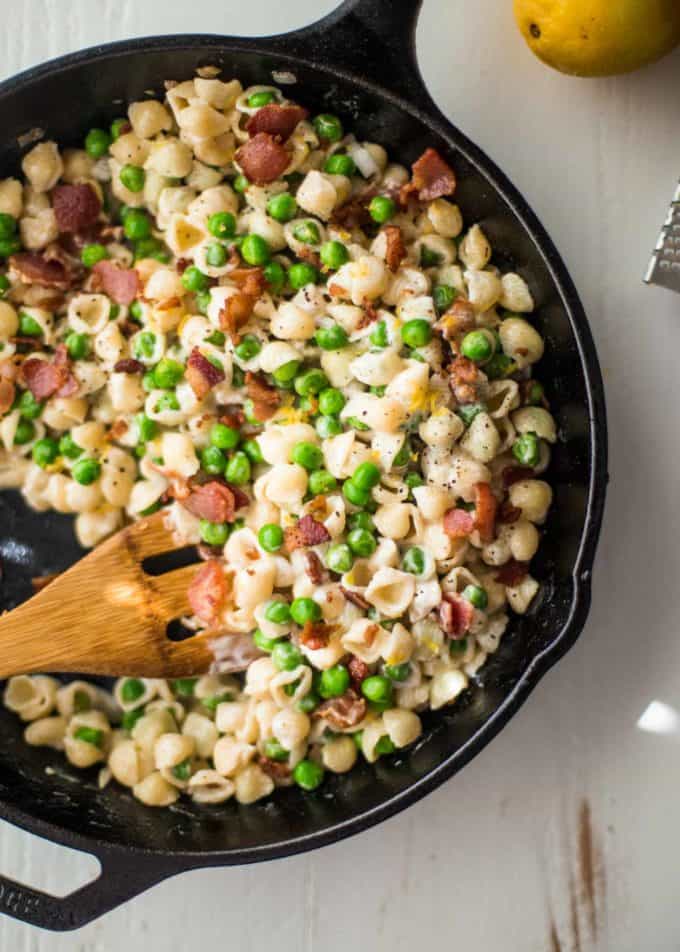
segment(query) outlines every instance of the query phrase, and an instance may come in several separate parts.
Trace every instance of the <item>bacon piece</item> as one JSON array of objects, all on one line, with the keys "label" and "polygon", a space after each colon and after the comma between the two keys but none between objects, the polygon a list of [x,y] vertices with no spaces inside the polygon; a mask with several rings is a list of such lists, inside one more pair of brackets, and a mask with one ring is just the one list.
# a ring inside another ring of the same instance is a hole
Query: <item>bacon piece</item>
[{"label": "bacon piece", "polygon": [[11,407],[15,398],[15,385],[11,380],[0,378],[0,415],[5,414]]},{"label": "bacon piece", "polygon": [[452,391],[457,400],[461,404],[474,403],[478,398],[478,387],[480,383],[480,372],[474,362],[465,357],[458,356],[447,369],[450,375],[449,384]]},{"label": "bacon piece", "polygon": [[474,530],[475,526],[475,519],[473,514],[461,508],[451,508],[444,513],[443,522],[443,528],[445,532],[450,538],[459,539],[467,538]]},{"label": "bacon piece", "polygon": [[499,508],[497,515],[497,522],[504,524],[512,524],[518,521],[522,514],[522,510],[520,508],[512,506],[508,500],[505,500]]},{"label": "bacon piece", "polygon": [[385,259],[387,266],[392,273],[396,272],[407,253],[403,239],[401,229],[395,225],[387,225],[382,230],[386,237],[386,255]]},{"label": "bacon piece", "polygon": [[300,518],[296,526],[287,528],[284,533],[286,549],[291,552],[298,548],[317,545],[330,540],[330,534],[324,525],[316,520],[310,515],[306,515]]},{"label": "bacon piece", "polygon": [[359,228],[371,223],[372,219],[369,212],[366,204],[361,200],[353,199],[334,209],[330,219],[331,223],[340,225],[348,229]]},{"label": "bacon piece", "polygon": [[291,768],[289,764],[283,761],[276,761],[261,755],[258,755],[257,762],[261,769],[273,780],[280,783],[290,778],[291,772]]},{"label": "bacon piece", "polygon": [[123,358],[115,363],[113,368],[114,372],[130,374],[143,373],[145,372],[145,365],[139,361],[133,358]]},{"label": "bacon piece", "polygon": [[511,466],[503,468],[501,475],[503,484],[506,489],[518,482],[526,479],[530,479],[533,475],[533,471],[531,468],[522,466]]},{"label": "bacon piece", "polygon": [[373,304],[368,298],[364,298],[361,307],[363,313],[357,324],[357,330],[363,329],[378,319],[378,311]]},{"label": "bacon piece", "polygon": [[264,106],[251,116],[246,124],[246,129],[251,136],[261,133],[266,133],[279,138],[283,141],[287,140],[293,132],[300,121],[304,120],[309,114],[307,109],[298,105],[283,105],[272,103]]},{"label": "bacon piece", "polygon": [[459,335],[472,329],[475,325],[475,312],[471,303],[466,298],[460,297],[455,300],[451,306],[442,316],[435,326],[435,329],[441,332],[442,336],[447,340],[452,340]]},{"label": "bacon piece", "polygon": [[220,422],[234,429],[239,429],[245,423],[245,415],[242,407],[238,405],[229,405],[222,408],[220,412],[219,421]]},{"label": "bacon piece", "polygon": [[360,693],[362,681],[369,675],[369,668],[367,664],[356,656],[352,655],[347,663],[348,672],[349,672],[352,684],[356,691]]},{"label": "bacon piece", "polygon": [[135,269],[120,267],[111,260],[105,259],[94,264],[92,271],[100,277],[103,290],[116,303],[127,306],[136,298],[140,289],[139,277]]},{"label": "bacon piece", "polygon": [[179,501],[190,512],[199,518],[205,519],[213,523],[225,523],[234,521],[236,511],[239,507],[232,487],[226,485],[212,478],[210,481],[202,485],[193,487],[187,497]]},{"label": "bacon piece", "polygon": [[305,571],[311,582],[316,585],[321,585],[324,579],[325,574],[323,566],[321,561],[316,553],[312,551],[308,551],[304,553],[304,559]]},{"label": "bacon piece", "polygon": [[474,616],[474,607],[469,601],[456,594],[445,593],[439,607],[439,622],[446,635],[453,639],[463,638],[469,629]]},{"label": "bacon piece", "polygon": [[343,695],[325,701],[316,708],[314,716],[326,720],[331,728],[342,730],[353,727],[360,723],[366,715],[367,707],[366,700],[358,695],[354,688],[349,688]]},{"label": "bacon piece", "polygon": [[37,358],[30,358],[22,364],[22,374],[27,386],[37,401],[43,401],[57,393],[62,396],[72,395],[78,385],[76,380],[74,390],[73,385],[73,379],[70,369],[70,364],[65,344],[61,344],[56,348],[54,360],[50,362]]},{"label": "bacon piece", "polygon": [[264,422],[273,416],[281,401],[281,397],[277,390],[269,385],[261,374],[248,371],[245,376],[245,384],[247,393],[253,404],[253,415],[257,421]]},{"label": "bacon piece", "polygon": [[258,266],[256,267],[236,267],[232,271],[228,272],[227,277],[246,295],[256,300],[263,294],[266,289],[266,281],[264,275],[264,269]]},{"label": "bacon piece", "polygon": [[195,346],[188,357],[185,375],[197,398],[201,400],[209,393],[211,389],[225,379],[224,371],[216,366],[202,354]]},{"label": "bacon piece", "polygon": [[412,165],[412,179],[400,190],[400,202],[405,205],[411,195],[415,193],[420,201],[431,201],[437,198],[453,194],[456,187],[456,178],[454,172],[446,162],[434,148],[428,148]]},{"label": "bacon piece", "polygon": [[370,607],[370,603],[358,592],[346,588],[342,586],[339,586],[342,593],[346,600],[350,602],[362,610],[366,610]]},{"label": "bacon piece", "polygon": [[519,584],[528,574],[528,563],[520,562],[514,559],[512,559],[500,567],[495,577],[496,581],[509,587],[513,587]]},{"label": "bacon piece", "polygon": [[115,440],[119,440],[129,431],[129,424],[124,418],[117,418],[112,424],[109,432],[111,437]]},{"label": "bacon piece", "polygon": [[207,624],[213,624],[217,622],[227,597],[227,580],[222,570],[220,560],[210,560],[200,567],[190,583],[188,590],[188,599],[193,613]]},{"label": "bacon piece", "polygon": [[9,271],[21,281],[28,284],[37,284],[43,287],[54,288],[60,290],[68,290],[72,284],[73,276],[62,262],[55,260],[49,260],[43,255],[32,252],[23,252],[9,256]]},{"label": "bacon piece", "polygon": [[487,543],[493,540],[494,534],[494,527],[496,512],[498,504],[496,498],[493,494],[489,483],[483,482],[477,482],[474,487],[475,495],[475,528],[479,533],[482,542]]},{"label": "bacon piece", "polygon": [[52,203],[59,231],[74,233],[84,230],[95,223],[101,210],[101,201],[92,187],[87,184],[66,185],[56,186],[52,192]]},{"label": "bacon piece", "polygon": [[227,298],[219,314],[219,320],[221,328],[226,331],[234,344],[238,344],[240,339],[239,330],[243,325],[247,323],[253,311],[255,301],[251,296],[238,290],[236,293]]},{"label": "bacon piece", "polygon": [[285,171],[291,159],[291,152],[268,132],[260,132],[243,144],[236,152],[235,159],[248,179],[256,185],[265,185],[279,178]]},{"label": "bacon piece", "polygon": [[316,622],[306,621],[303,627],[300,636],[300,642],[311,650],[319,650],[326,647],[333,632],[337,630],[338,626],[334,625],[328,625],[323,622]]}]

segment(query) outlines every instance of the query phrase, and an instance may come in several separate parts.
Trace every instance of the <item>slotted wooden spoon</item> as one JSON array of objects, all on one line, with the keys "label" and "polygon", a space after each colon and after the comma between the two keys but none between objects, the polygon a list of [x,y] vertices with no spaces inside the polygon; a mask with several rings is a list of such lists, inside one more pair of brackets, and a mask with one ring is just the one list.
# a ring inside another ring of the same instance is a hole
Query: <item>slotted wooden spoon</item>
[{"label": "slotted wooden spoon", "polygon": [[0,679],[21,673],[58,671],[117,676],[128,674],[146,677],[173,678],[207,671],[213,659],[207,634],[197,635],[181,641],[169,640],[166,629],[170,621],[188,612],[187,588],[198,566],[192,565],[154,576],[144,571],[141,563],[146,559],[176,550],[178,546],[163,523],[163,513],[159,512],[127,527],[103,543],[22,605],[0,617]]}]

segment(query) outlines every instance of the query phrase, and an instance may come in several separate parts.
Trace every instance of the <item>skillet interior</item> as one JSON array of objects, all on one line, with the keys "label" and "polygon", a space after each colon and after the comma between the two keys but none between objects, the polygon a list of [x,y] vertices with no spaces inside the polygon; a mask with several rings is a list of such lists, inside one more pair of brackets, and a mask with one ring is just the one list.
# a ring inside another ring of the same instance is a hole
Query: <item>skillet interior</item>
[{"label": "skillet interior", "polygon": [[[502,726],[544,670],[568,648],[580,631],[588,608],[588,583],[585,577],[579,598],[575,598],[574,567],[591,563],[604,494],[604,410],[597,362],[586,326],[579,343],[573,323],[583,321],[580,305],[565,273],[560,290],[552,273],[551,248],[541,251],[512,208],[517,196],[511,191],[509,202],[475,166],[476,154],[469,159],[456,148],[455,132],[445,139],[438,125],[363,86],[310,65],[296,64],[299,91],[291,94],[310,108],[338,111],[359,136],[384,143],[393,157],[407,164],[431,144],[450,157],[460,181],[457,197],[467,222],[482,221],[501,264],[511,264],[529,280],[538,305],[536,325],[547,340],[546,355],[539,370],[563,438],[555,450],[549,478],[555,488],[556,500],[534,568],[545,589],[529,615],[513,622],[498,652],[483,671],[484,690],[472,690],[453,710],[426,718],[426,730],[416,749],[405,756],[358,767],[347,776],[330,778],[314,797],[293,789],[278,792],[274,799],[241,809],[234,803],[207,809],[184,803],[170,810],[150,811],[116,786],[97,792],[94,774],[75,771],[57,754],[23,746],[19,720],[0,708],[0,800],[6,817],[31,826],[56,839],[87,845],[95,841],[153,851],[202,853],[204,862],[243,862],[303,849],[360,828],[410,802],[464,764]],[[62,144],[79,144],[90,125],[104,123],[122,112],[119,103],[142,97],[147,90],[162,91],[162,80],[188,78],[198,66],[213,62],[247,83],[271,81],[271,69],[282,68],[282,56],[222,45],[218,38],[169,38],[125,49],[113,47],[89,62],[79,62],[0,93],[3,133],[0,149],[0,175],[16,172],[20,152],[14,140],[37,125]],[[0,544],[6,568],[0,608],[8,608],[29,594],[31,576],[64,568],[79,556],[69,518],[28,512],[15,494],[0,495]],[[57,773],[47,777],[45,767],[53,765]]]}]

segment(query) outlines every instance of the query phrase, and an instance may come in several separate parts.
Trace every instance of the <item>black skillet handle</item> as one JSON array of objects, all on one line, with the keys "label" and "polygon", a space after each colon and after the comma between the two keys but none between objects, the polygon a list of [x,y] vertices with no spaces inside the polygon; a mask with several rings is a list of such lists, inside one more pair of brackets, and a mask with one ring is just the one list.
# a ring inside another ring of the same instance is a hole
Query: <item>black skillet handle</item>
[{"label": "black skillet handle", "polygon": [[433,103],[423,82],[417,62],[415,44],[415,31],[423,0],[345,0],[338,8],[322,19],[303,29],[267,39],[283,53],[364,77],[418,107],[430,109]]},{"label": "black skillet handle", "polygon": [[79,928],[179,871],[177,867],[166,869],[153,860],[140,864],[137,856],[132,864],[122,856],[110,853],[98,855],[103,867],[98,878],[64,897],[57,897],[17,882],[5,876],[0,876],[0,912],[34,926],[54,931],[67,931]]}]

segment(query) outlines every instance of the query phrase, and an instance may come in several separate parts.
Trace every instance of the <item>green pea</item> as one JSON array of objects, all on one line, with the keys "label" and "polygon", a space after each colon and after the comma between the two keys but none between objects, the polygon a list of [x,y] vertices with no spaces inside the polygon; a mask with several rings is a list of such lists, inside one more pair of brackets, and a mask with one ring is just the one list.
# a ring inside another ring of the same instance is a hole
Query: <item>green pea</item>
[{"label": "green pea", "polygon": [[411,458],[411,446],[408,438],[406,438],[401,448],[394,458],[393,463],[393,467],[399,468],[408,464]]},{"label": "green pea", "polygon": [[170,358],[162,358],[154,368],[153,373],[154,381],[157,388],[162,389],[170,389],[176,386],[182,378],[184,374],[184,366],[178,362]]},{"label": "green pea", "polygon": [[377,323],[369,336],[369,340],[372,345],[379,348],[383,348],[388,346],[389,341],[386,322],[382,320]]},{"label": "green pea", "polygon": [[172,681],[171,685],[174,693],[182,697],[193,697],[197,678],[180,678]]},{"label": "green pea", "polygon": [[354,554],[361,557],[370,557],[377,548],[377,542],[374,536],[370,533],[363,529],[354,529],[347,535],[347,543]]},{"label": "green pea", "polygon": [[483,362],[489,359],[493,355],[494,347],[487,333],[482,330],[476,330],[468,333],[463,339],[461,345],[461,353],[469,359],[475,362]]},{"label": "green pea", "polygon": [[178,780],[183,782],[189,780],[192,770],[190,757],[186,759],[172,768],[172,775]]},{"label": "green pea", "polygon": [[0,239],[5,240],[11,239],[17,234],[17,220],[11,214],[3,212],[4,213],[0,213]]},{"label": "green pea", "polygon": [[408,678],[411,670],[411,665],[407,662],[396,665],[385,665],[383,669],[385,676],[389,678],[392,681],[403,682]]},{"label": "green pea", "polygon": [[346,667],[342,664],[338,664],[323,671],[319,683],[319,693],[322,698],[327,699],[340,696],[345,693],[350,683],[350,676]]},{"label": "green pea", "polygon": [[105,247],[101,244],[93,243],[84,246],[81,253],[81,260],[84,266],[90,268],[100,261],[108,258],[108,253]]},{"label": "green pea", "polygon": [[0,274],[0,298],[4,297],[5,293],[10,287],[10,282],[7,276],[3,274]]},{"label": "green pea", "polygon": [[420,249],[420,267],[425,268],[437,267],[442,263],[441,255],[433,249],[423,243]]},{"label": "green pea", "polygon": [[344,244],[337,240],[329,240],[322,244],[320,250],[320,258],[322,263],[327,269],[335,271],[349,261],[349,254],[348,250]]},{"label": "green pea", "polygon": [[260,464],[264,462],[264,458],[260,447],[257,440],[251,438],[245,441],[242,445],[242,449],[253,464]]},{"label": "green pea", "polygon": [[374,750],[379,755],[387,755],[393,753],[396,749],[395,745],[388,735],[383,735],[376,744]]},{"label": "green pea", "polygon": [[263,273],[265,280],[273,294],[279,294],[284,287],[286,280],[286,272],[282,265],[277,261],[270,261],[265,267]]},{"label": "green pea", "polygon": [[461,596],[468,601],[476,608],[483,611],[487,608],[488,602],[488,595],[485,589],[477,585],[471,584],[464,588]]},{"label": "green pea", "polygon": [[265,264],[269,261],[270,255],[270,250],[267,241],[257,234],[250,234],[245,237],[241,247],[241,254],[243,258],[248,264],[256,266]]},{"label": "green pea", "polygon": [[253,632],[253,642],[259,649],[268,653],[272,652],[280,639],[278,638],[270,638],[267,636],[258,628]]},{"label": "green pea", "polygon": [[335,388],[326,388],[319,393],[319,411],[326,416],[330,416],[338,414],[343,408],[345,404],[345,398],[341,391]]},{"label": "green pea", "polygon": [[209,277],[202,272],[195,266],[190,266],[183,271],[182,279],[182,283],[188,292],[199,292],[207,290],[209,286]]},{"label": "green pea", "polygon": [[289,751],[285,749],[277,739],[273,737],[267,739],[264,744],[264,754],[267,759],[279,762],[283,762],[289,759]]},{"label": "green pea", "polygon": [[301,366],[301,362],[297,360],[292,360],[281,365],[275,369],[272,375],[277,384],[287,384],[295,378]]},{"label": "green pea", "polygon": [[378,195],[371,200],[369,207],[369,213],[374,221],[379,224],[385,223],[393,217],[396,211],[396,204],[392,199],[386,196]]},{"label": "green pea", "polygon": [[144,210],[134,208],[129,210],[125,217],[123,226],[126,237],[133,241],[149,238],[151,234],[151,220]]},{"label": "green pea", "polygon": [[[258,420],[255,415],[253,399],[248,398],[244,402],[243,409],[244,416],[247,423],[253,426],[263,426],[262,421]],[[235,364],[233,370],[237,368]]]},{"label": "green pea", "polygon": [[214,446],[209,446],[202,450],[200,456],[202,469],[206,472],[212,475],[222,475],[225,471],[227,462],[220,449]]},{"label": "green pea", "polygon": [[280,671],[287,670],[293,670],[304,662],[302,654],[298,648],[288,640],[280,640],[273,646],[272,653],[272,660],[275,667]]},{"label": "green pea", "polygon": [[353,159],[348,155],[340,153],[335,153],[326,160],[324,167],[324,171],[329,174],[335,174],[350,177],[356,173],[356,165]]},{"label": "green pea", "polygon": [[293,235],[296,240],[302,243],[313,245],[320,243],[320,233],[318,227],[314,221],[304,221],[295,226],[293,230]]},{"label": "green pea", "polygon": [[55,440],[47,437],[37,441],[32,448],[32,457],[35,463],[42,468],[44,468],[55,462],[59,454],[59,443]]},{"label": "green pea", "polygon": [[234,696],[232,692],[226,691],[219,694],[207,697],[201,699],[201,703],[209,712],[215,712],[219,705],[226,702],[230,702],[234,700]]},{"label": "green pea", "polygon": [[320,697],[313,691],[311,691],[298,701],[295,706],[297,710],[303,713],[310,713],[316,709],[320,702]]},{"label": "green pea", "polygon": [[111,123],[110,130],[112,140],[115,141],[131,127],[128,119],[122,117],[116,119]]},{"label": "green pea", "polygon": [[229,525],[226,523],[214,523],[202,518],[199,523],[199,533],[202,540],[209,545],[214,546],[223,546],[227,541],[229,534]]},{"label": "green pea", "polygon": [[455,300],[458,294],[457,290],[453,286],[442,284],[435,286],[432,293],[434,305],[438,313],[443,313],[449,309]]},{"label": "green pea", "polygon": [[417,487],[424,485],[424,481],[422,477],[417,473],[413,472],[411,473],[407,473],[404,478],[404,482],[408,487],[411,490]]},{"label": "green pea", "polygon": [[205,338],[205,342],[213,345],[218,347],[222,347],[226,341],[226,335],[222,332],[218,330],[212,332],[209,336]]},{"label": "green pea", "polygon": [[290,606],[287,602],[272,600],[266,604],[264,615],[267,620],[275,624],[286,624],[290,622],[291,618]]},{"label": "green pea", "polygon": [[466,426],[470,426],[470,425],[479,413],[486,412],[486,405],[482,403],[472,403],[458,406],[456,412],[461,419],[462,419]]},{"label": "green pea", "polygon": [[384,396],[387,388],[386,385],[373,385],[369,387],[369,392],[375,395],[380,397]]},{"label": "green pea", "polygon": [[524,466],[534,467],[538,464],[540,457],[540,446],[539,439],[534,432],[527,432],[518,437],[512,445],[512,454],[519,463]]},{"label": "green pea", "polygon": [[242,194],[246,191],[250,184],[249,180],[247,178],[244,174],[239,174],[234,180],[232,184],[233,189],[238,193]]},{"label": "green pea", "polygon": [[149,360],[153,358],[156,348],[157,339],[155,333],[148,331],[143,331],[135,336],[132,349],[134,357],[141,360]]},{"label": "green pea", "polygon": [[145,172],[143,168],[129,164],[125,164],[122,168],[119,174],[120,181],[125,188],[134,193],[138,193],[143,190],[145,183]]},{"label": "green pea", "polygon": [[312,265],[306,262],[297,262],[288,269],[288,282],[293,290],[299,290],[307,285],[317,283],[319,276],[317,269]]},{"label": "green pea", "polygon": [[337,482],[334,476],[325,469],[316,469],[316,471],[311,472],[309,476],[308,487],[310,493],[315,496],[328,494],[334,491],[337,487]]},{"label": "green pea", "polygon": [[413,319],[405,323],[401,329],[401,338],[406,345],[414,348],[426,345],[431,340],[432,332],[430,324],[425,319]]},{"label": "green pea", "polygon": [[7,258],[14,254],[18,253],[21,249],[21,241],[17,236],[12,238],[4,239],[0,239],[0,258]]},{"label": "green pea", "polygon": [[217,423],[212,426],[210,433],[210,441],[213,447],[223,450],[233,449],[238,445],[240,438],[238,430],[221,423]]},{"label": "green pea", "polygon": [[484,366],[484,372],[489,380],[495,380],[510,376],[518,370],[517,364],[509,357],[504,354],[496,352]]},{"label": "green pea", "polygon": [[129,314],[132,320],[137,322],[141,322],[143,318],[144,314],[143,306],[141,302],[136,300],[130,304],[129,309]]},{"label": "green pea", "polygon": [[357,529],[363,529],[369,532],[374,532],[376,531],[374,522],[370,514],[362,511],[351,514],[348,519],[348,525],[350,530]]},{"label": "green pea", "polygon": [[86,458],[75,463],[72,469],[72,475],[76,482],[82,485],[89,485],[95,482],[99,478],[101,471],[101,466],[99,462],[90,458]]},{"label": "green pea", "polygon": [[209,216],[208,221],[208,229],[211,235],[222,240],[234,237],[236,230],[236,220],[234,214],[226,212],[217,212]]},{"label": "green pea", "polygon": [[343,427],[339,419],[334,416],[321,416],[316,420],[315,425],[316,430],[319,436],[323,439],[338,435],[343,432]]},{"label": "green pea", "polygon": [[319,138],[328,142],[336,142],[343,138],[343,129],[341,121],[337,116],[330,114],[320,114],[314,118],[313,123],[314,128]]},{"label": "green pea", "polygon": [[297,624],[302,626],[307,622],[316,622],[321,620],[322,613],[319,604],[310,598],[295,598],[291,605],[291,615],[293,619]]},{"label": "green pea", "polygon": [[274,220],[283,223],[290,221],[296,216],[298,209],[297,204],[293,196],[288,192],[282,192],[271,197],[268,201],[266,206],[267,212]]},{"label": "green pea", "polygon": [[137,722],[143,717],[145,712],[143,706],[141,706],[131,710],[125,711],[122,716],[121,725],[124,730],[131,731]]},{"label": "green pea", "polygon": [[293,778],[296,784],[306,791],[312,791],[318,788],[322,782],[324,777],[324,772],[323,767],[314,761],[305,758],[297,763],[293,771]]},{"label": "green pea", "polygon": [[134,678],[129,678],[122,682],[120,690],[121,699],[127,703],[131,703],[137,700],[144,695],[146,689],[144,684],[140,679]]},{"label": "green pea", "polygon": [[351,479],[355,486],[362,490],[371,490],[379,483],[381,475],[380,469],[375,463],[369,462],[365,462],[356,467]]},{"label": "green pea", "polygon": [[370,492],[359,488],[348,478],[343,484],[342,491],[345,498],[352,504],[358,507],[362,507],[366,505],[370,498]]},{"label": "green pea", "polygon": [[362,693],[367,700],[380,704],[389,704],[392,699],[392,683],[389,678],[381,675],[373,675],[364,679],[361,684]]},{"label": "green pea", "polygon": [[209,245],[206,250],[206,262],[209,266],[218,268],[224,266],[227,261],[227,251],[223,245],[215,242]]},{"label": "green pea", "polygon": [[84,691],[75,691],[73,695],[73,700],[74,712],[79,713],[90,710],[92,706],[92,702],[89,694]]},{"label": "green pea", "polygon": [[309,396],[299,397],[296,398],[295,406],[302,412],[310,416],[315,416],[318,412],[318,401],[314,395],[307,395]]},{"label": "green pea", "polygon": [[66,337],[65,342],[68,354],[74,360],[84,359],[88,356],[90,349],[90,343],[88,335],[72,332]]},{"label": "green pea", "polygon": [[19,312],[19,332],[20,336],[38,337],[43,335],[43,330],[41,326],[32,316],[25,312]]},{"label": "green pea", "polygon": [[76,444],[70,433],[64,433],[59,440],[59,454],[70,459],[76,459],[85,451]]},{"label": "green pea", "polygon": [[226,467],[225,474],[227,481],[237,486],[247,483],[251,477],[251,465],[248,457],[243,451],[237,451],[229,460]]},{"label": "green pea", "polygon": [[275,101],[275,94],[271,91],[258,91],[250,96],[247,101],[247,105],[252,108],[258,109],[266,105]]},{"label": "green pea", "polygon": [[425,556],[423,550],[418,547],[412,547],[407,550],[402,560],[402,569],[407,572],[411,573],[415,575],[419,575],[423,573],[425,568]]},{"label": "green pea", "polygon": [[91,158],[98,159],[107,154],[112,141],[112,136],[106,130],[99,128],[92,128],[87,134],[85,138],[85,150]]},{"label": "green pea", "polygon": [[295,382],[295,391],[301,396],[306,396],[319,393],[328,386],[328,379],[323,371],[316,369],[312,369],[296,377]]},{"label": "green pea", "polygon": [[330,546],[325,554],[325,563],[329,570],[338,574],[343,574],[349,571],[353,565],[354,559],[353,553],[348,545],[344,543],[337,543]]},{"label": "green pea", "polygon": [[13,441],[14,445],[24,445],[30,442],[35,437],[35,426],[29,419],[20,419],[16,428]]},{"label": "green pea", "polygon": [[240,342],[235,348],[235,353],[238,358],[244,361],[249,361],[259,353],[262,347],[261,341],[253,335],[245,335]]},{"label": "green pea", "polygon": [[537,406],[541,405],[544,401],[545,397],[545,392],[542,384],[537,381],[529,381],[526,390],[526,403],[530,405]]},{"label": "green pea", "polygon": [[169,263],[171,255],[160,240],[154,237],[149,237],[140,239],[135,242],[135,261],[143,260],[147,258],[156,260],[162,263]]},{"label": "green pea", "polygon": [[349,342],[348,336],[345,330],[338,324],[321,327],[315,332],[315,341],[320,348],[326,350],[337,350],[346,346]]},{"label": "green pea", "polygon": [[357,417],[355,416],[347,417],[346,422],[350,427],[360,432],[366,432],[370,430],[370,427]]},{"label": "green pea", "polygon": [[[211,296],[209,291],[203,291],[195,293],[195,298],[197,311],[201,314],[206,315],[211,301]],[[215,344],[217,346],[221,346],[225,343],[223,338],[220,342],[219,336],[221,332],[215,332],[206,339],[206,342]]]},{"label": "green pea", "polygon": [[104,737],[104,733],[102,730],[86,726],[80,726],[74,731],[73,736],[74,738],[99,748],[103,747]]}]

